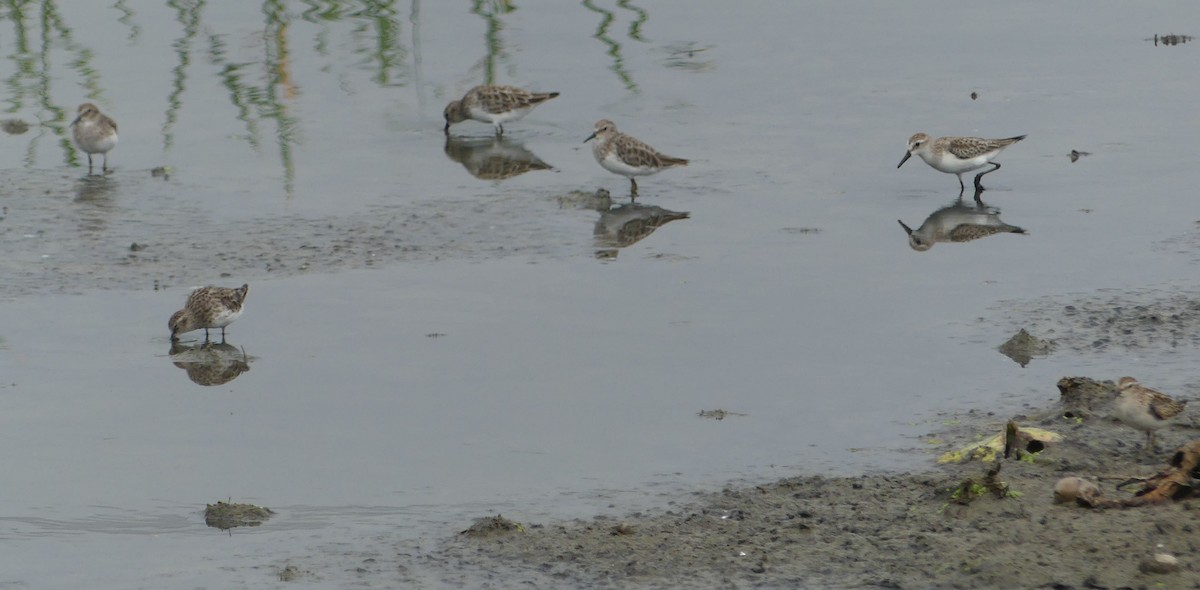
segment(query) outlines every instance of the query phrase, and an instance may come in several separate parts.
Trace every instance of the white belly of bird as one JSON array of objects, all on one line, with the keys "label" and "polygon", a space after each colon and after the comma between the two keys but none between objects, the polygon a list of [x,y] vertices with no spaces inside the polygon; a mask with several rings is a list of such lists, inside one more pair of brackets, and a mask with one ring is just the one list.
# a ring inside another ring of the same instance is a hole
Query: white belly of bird
[{"label": "white belly of bird", "polygon": [[978,169],[983,167],[988,164],[988,154],[983,155],[968,159],[960,159],[948,153],[943,153],[941,158],[928,157],[923,152],[921,156],[930,166],[945,173],[953,173],[958,174]]},{"label": "white belly of bird", "polygon": [[1131,399],[1121,398],[1117,402],[1115,408],[1115,414],[1122,422],[1138,430],[1145,431],[1155,430],[1166,425],[1166,421],[1160,420],[1148,412],[1146,407]]},{"label": "white belly of bird", "polygon": [[475,107],[468,109],[469,117],[475,120],[494,124],[500,124],[521,119],[531,111],[531,108],[523,108],[500,113],[491,113]]},{"label": "white belly of bird", "polygon": [[611,172],[628,177],[649,175],[657,172],[658,168],[646,166],[632,166],[619,158],[614,150],[605,155],[605,157],[599,161],[602,167]]},{"label": "white belly of bird", "polygon": [[219,310],[215,313],[210,328],[223,328],[227,326],[237,319],[241,315],[245,308],[244,304],[238,311],[232,311],[227,308]]},{"label": "white belly of bird", "polygon": [[[80,146],[85,152],[94,154],[97,153],[105,153],[116,147],[118,140],[118,136],[116,132],[97,138],[90,138],[80,142]],[[85,131],[90,132],[91,128]],[[79,123],[83,125],[87,123]]]}]

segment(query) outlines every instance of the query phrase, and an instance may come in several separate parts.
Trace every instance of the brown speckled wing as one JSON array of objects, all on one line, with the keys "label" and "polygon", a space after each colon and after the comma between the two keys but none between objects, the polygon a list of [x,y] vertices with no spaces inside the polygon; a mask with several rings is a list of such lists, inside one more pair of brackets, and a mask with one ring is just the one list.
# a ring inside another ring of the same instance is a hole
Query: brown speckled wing
[{"label": "brown speckled wing", "polygon": [[1165,395],[1153,390],[1147,390],[1150,394],[1150,409],[1152,414],[1161,420],[1168,420],[1179,414],[1184,410],[1186,403],[1175,400]]},{"label": "brown speckled wing", "polygon": [[1024,233],[1024,230],[1018,227],[1009,225],[991,226],[966,224],[954,227],[948,234],[949,241],[954,242],[966,242],[986,237],[1000,233]]},{"label": "brown speckled wing", "polygon": [[616,154],[622,161],[631,166],[657,169],[679,165],[686,165],[687,161],[661,154],[648,145],[633,137],[619,133],[612,141]]},{"label": "brown speckled wing", "polygon": [[958,137],[950,140],[947,146],[947,151],[960,159],[968,159],[980,156],[1000,146],[994,141],[976,137]]},{"label": "brown speckled wing", "polygon": [[519,88],[508,86],[491,86],[480,88],[476,94],[478,105],[488,113],[501,113],[533,106],[558,95],[558,93],[533,93]]}]

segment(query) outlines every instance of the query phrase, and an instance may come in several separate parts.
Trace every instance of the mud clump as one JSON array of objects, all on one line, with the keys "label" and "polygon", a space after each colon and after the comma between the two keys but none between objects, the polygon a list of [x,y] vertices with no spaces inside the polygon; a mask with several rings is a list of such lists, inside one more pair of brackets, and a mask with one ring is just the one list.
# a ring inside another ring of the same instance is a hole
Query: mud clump
[{"label": "mud clump", "polygon": [[218,501],[216,504],[208,504],[205,510],[205,523],[210,527],[226,530],[241,526],[259,526],[274,514],[270,509],[249,504]]},{"label": "mud clump", "polygon": [[998,351],[1024,367],[1035,357],[1047,356],[1054,350],[1054,341],[1041,339],[1033,336],[1023,328],[1007,341],[998,347]]},{"label": "mud clump", "polygon": [[492,517],[487,517],[479,519],[468,528],[458,534],[470,538],[483,538],[506,535],[525,532],[525,527],[519,523],[506,518],[500,515]]}]

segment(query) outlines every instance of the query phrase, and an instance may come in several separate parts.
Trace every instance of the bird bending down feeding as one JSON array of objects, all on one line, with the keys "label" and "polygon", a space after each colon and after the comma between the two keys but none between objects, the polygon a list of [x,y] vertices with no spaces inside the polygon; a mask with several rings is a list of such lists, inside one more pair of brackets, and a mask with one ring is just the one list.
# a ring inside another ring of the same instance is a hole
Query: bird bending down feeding
[{"label": "bird bending down feeding", "polygon": [[244,309],[244,303],[248,290],[248,283],[237,289],[211,286],[199,288],[192,292],[187,299],[184,308],[174,313],[168,323],[173,341],[178,339],[179,334],[204,328],[206,341],[209,336],[209,329],[221,328],[222,341],[225,337],[225,328],[239,317]]},{"label": "bird bending down feeding", "polygon": [[449,134],[450,125],[470,119],[493,124],[497,136],[504,134],[503,123],[520,119],[529,113],[533,108],[546,101],[559,96],[558,92],[537,93],[510,86],[480,85],[471,89],[459,100],[450,102],[444,109],[445,126],[444,133]]}]

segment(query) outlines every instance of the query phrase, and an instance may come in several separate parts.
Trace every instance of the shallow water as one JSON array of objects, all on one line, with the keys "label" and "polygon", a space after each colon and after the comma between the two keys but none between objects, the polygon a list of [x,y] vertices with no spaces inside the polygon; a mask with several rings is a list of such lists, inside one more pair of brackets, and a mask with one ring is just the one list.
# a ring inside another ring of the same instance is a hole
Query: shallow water
[{"label": "shallow water", "polygon": [[[1192,7],[1150,11],[1118,3],[1072,7],[1029,2],[999,6],[672,2],[649,5],[592,3],[412,3],[396,8],[333,2],[281,8],[188,4],[172,7],[44,3],[5,18],[15,42],[0,67],[7,89],[6,115],[35,125],[0,142],[8,179],[0,194],[0,398],[7,505],[0,515],[0,587],[261,587],[279,583],[273,572],[293,561],[321,586],[388,586],[396,539],[439,538],[495,511],[522,520],[660,505],[685,490],[804,473],[918,468],[929,460],[921,439],[945,408],[979,408],[1004,414],[1057,397],[1053,384],[1064,374],[1137,375],[1147,384],[1185,394],[1195,343],[1079,346],[1088,329],[1057,312],[1079,301],[1147,303],[1184,298],[1194,287],[1198,227],[1190,213],[1195,174],[1174,157],[1194,135],[1195,45],[1155,46],[1152,37],[1196,14]],[[912,252],[896,219],[913,226],[956,199],[955,179],[914,160],[897,170],[907,137],[916,132],[1030,137],[1005,151],[982,199],[1027,232]],[[218,385],[199,386],[169,356],[166,321],[194,285],[251,283],[246,313],[227,333],[250,367]],[[604,187],[617,205],[627,202],[628,182],[596,166],[584,140],[600,117],[691,165],[641,179],[639,204],[688,213],[631,244],[613,243],[610,215],[589,195]],[[484,123],[460,123],[448,147],[440,115],[446,102],[484,80],[562,92],[495,140]],[[87,177],[65,127],[82,101],[93,100],[122,126],[108,177]],[[202,505],[225,498],[267,505],[279,513],[264,526],[224,535],[203,526]],[[1074,339],[1023,368],[994,350],[1023,325]],[[482,173],[478,163],[498,154],[516,175]],[[741,413],[716,422],[696,413],[718,408]],[[520,170],[535,158],[553,168]],[[1072,164],[1070,150],[1092,152]]]}]

